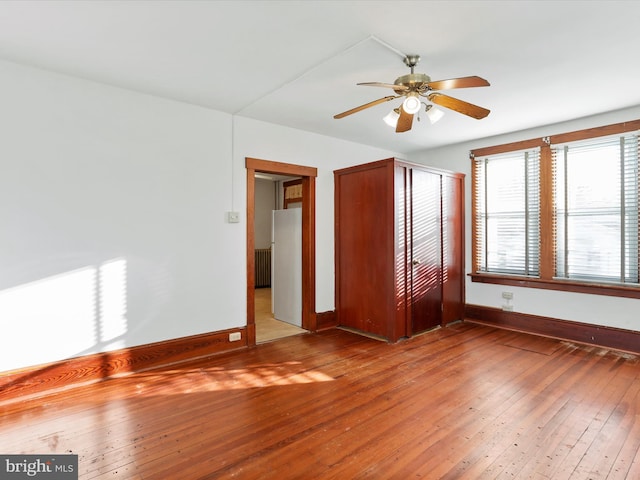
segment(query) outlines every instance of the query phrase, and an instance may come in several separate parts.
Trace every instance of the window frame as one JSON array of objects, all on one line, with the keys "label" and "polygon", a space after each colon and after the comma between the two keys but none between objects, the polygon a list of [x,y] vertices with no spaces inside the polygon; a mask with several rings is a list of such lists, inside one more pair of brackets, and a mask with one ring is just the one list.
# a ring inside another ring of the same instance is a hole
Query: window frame
[{"label": "window frame", "polygon": [[[625,133],[640,130],[640,120],[625,122],[544,137],[477,149],[470,151],[472,167],[471,197],[472,227],[472,270],[469,274],[473,282],[546,289],[632,298],[640,298],[640,286],[632,285],[599,283],[584,281],[555,278],[554,218],[552,150],[551,145],[562,144],[605,136]],[[483,157],[520,150],[530,149],[540,147],[540,272],[539,277],[480,272],[479,254],[476,244],[478,226],[477,222],[476,187],[473,164],[475,157]]]}]

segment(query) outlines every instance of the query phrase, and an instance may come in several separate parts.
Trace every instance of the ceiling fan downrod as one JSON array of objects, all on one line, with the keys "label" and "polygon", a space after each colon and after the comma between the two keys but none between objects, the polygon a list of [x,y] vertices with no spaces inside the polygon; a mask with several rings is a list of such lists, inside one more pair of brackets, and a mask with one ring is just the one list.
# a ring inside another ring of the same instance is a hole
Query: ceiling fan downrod
[{"label": "ceiling fan downrod", "polygon": [[420,59],[420,55],[406,55],[403,61],[411,70],[411,75],[412,73],[413,75],[415,66],[419,63]]}]

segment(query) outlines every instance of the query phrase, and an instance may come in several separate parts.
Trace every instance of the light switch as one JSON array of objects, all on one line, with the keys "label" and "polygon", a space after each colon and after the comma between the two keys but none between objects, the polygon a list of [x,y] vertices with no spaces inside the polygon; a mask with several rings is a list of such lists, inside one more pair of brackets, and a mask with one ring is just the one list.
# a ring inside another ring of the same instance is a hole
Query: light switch
[{"label": "light switch", "polygon": [[227,217],[228,223],[239,223],[240,221],[240,216],[239,212],[227,212]]}]

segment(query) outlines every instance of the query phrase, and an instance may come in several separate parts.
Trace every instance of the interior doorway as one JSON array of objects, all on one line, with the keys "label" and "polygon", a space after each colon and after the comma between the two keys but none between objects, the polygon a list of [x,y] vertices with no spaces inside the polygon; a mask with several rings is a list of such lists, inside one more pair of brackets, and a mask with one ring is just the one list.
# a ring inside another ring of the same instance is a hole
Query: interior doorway
[{"label": "interior doorway", "polygon": [[254,230],[255,252],[255,323],[257,344],[307,332],[301,325],[301,289],[302,285],[301,270],[302,252],[301,248],[302,228],[302,179],[293,177],[260,172],[255,174],[255,205]]},{"label": "interior doorway", "polygon": [[[247,340],[249,345],[256,345],[256,240],[254,227],[256,211],[255,201],[256,197],[256,173],[298,177],[301,184],[302,195],[299,199],[302,219],[301,232],[302,251],[301,268],[302,272],[301,287],[301,325],[304,330],[315,331],[317,326],[315,308],[315,179],[317,175],[316,168],[250,158],[246,158],[247,180],[247,326]],[[260,303],[264,300],[259,298]]]}]

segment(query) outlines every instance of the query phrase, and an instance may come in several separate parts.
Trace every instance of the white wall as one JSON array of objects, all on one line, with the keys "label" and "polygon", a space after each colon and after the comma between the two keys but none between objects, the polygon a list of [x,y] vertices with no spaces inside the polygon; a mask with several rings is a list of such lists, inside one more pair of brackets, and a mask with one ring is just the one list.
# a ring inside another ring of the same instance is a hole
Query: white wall
[{"label": "white wall", "polygon": [[[513,301],[514,311],[554,318],[640,331],[640,324],[637,313],[640,308],[640,300],[616,297],[496,285],[473,283],[467,276],[466,289],[466,303],[499,308],[503,302],[501,295],[502,291],[510,291],[514,293]],[[555,125],[485,139],[438,149],[416,153],[409,156],[410,160],[420,163],[465,173],[466,177],[466,271],[471,272],[471,162],[469,158],[470,150],[488,146],[497,145],[622,122],[640,118],[640,106],[633,108],[604,114]],[[481,121],[492,121],[490,117]]]},{"label": "white wall", "polygon": [[0,371],[82,354],[141,344],[242,325],[245,310],[237,257],[243,254],[244,229],[225,223],[224,212],[230,209],[231,148],[229,140],[231,133],[230,115],[7,63],[0,61],[0,223],[2,230],[0,237]]},{"label": "white wall", "polygon": [[277,183],[271,180],[255,178],[255,219],[254,223],[255,245],[255,249],[265,249],[271,247],[272,212],[276,207],[276,187]]},{"label": "white wall", "polygon": [[[317,312],[333,310],[333,169],[388,157],[394,153],[246,119],[234,118],[227,114],[0,61],[0,283],[0,372],[76,356],[246,325],[246,156],[317,167]],[[241,223],[226,223],[226,211],[240,211]]]}]

